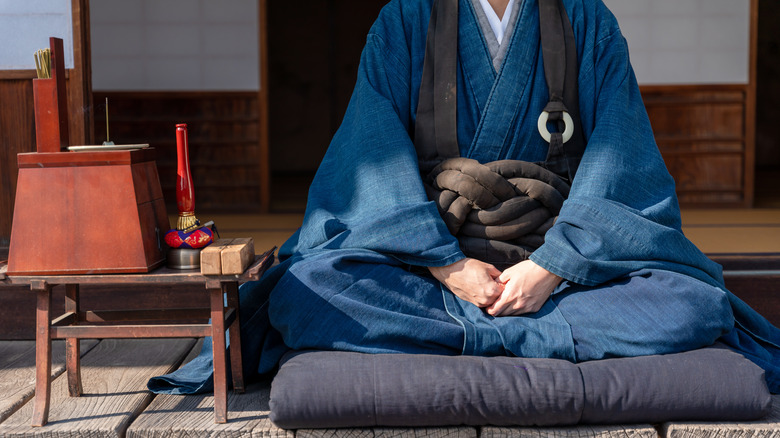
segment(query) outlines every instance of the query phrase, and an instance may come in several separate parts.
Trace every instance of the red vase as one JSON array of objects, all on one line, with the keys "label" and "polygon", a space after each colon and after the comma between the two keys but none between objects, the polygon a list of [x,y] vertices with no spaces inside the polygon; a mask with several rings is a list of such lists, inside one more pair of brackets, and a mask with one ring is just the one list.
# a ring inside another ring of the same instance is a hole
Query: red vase
[{"label": "red vase", "polygon": [[177,150],[177,182],[176,186],[177,204],[180,215],[194,215],[194,191],[189,163],[188,152],[187,124],[176,124]]}]

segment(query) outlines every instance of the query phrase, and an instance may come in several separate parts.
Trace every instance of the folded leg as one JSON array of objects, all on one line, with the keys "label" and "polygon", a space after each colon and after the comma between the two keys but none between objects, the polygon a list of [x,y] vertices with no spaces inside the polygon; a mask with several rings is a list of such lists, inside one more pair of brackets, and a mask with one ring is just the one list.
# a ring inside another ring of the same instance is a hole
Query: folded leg
[{"label": "folded leg", "polygon": [[553,300],[571,327],[577,360],[581,361],[613,357],[671,353],[695,349],[711,344],[734,327],[734,319],[726,292],[685,275],[659,270],[643,270],[601,286],[591,287],[564,283],[553,296]]}]

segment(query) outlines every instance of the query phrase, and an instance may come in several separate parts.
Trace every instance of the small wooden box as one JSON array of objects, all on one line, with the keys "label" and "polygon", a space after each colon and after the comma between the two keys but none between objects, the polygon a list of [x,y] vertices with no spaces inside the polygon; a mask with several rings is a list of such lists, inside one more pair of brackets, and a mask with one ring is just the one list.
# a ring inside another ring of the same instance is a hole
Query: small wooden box
[{"label": "small wooden box", "polygon": [[254,242],[250,236],[249,238],[219,239],[212,244],[201,251],[201,273],[205,275],[238,275],[243,273],[246,269],[254,260],[255,255]]},{"label": "small wooden box", "polygon": [[8,274],[38,275],[148,272],[162,265],[165,260],[164,235],[170,227],[154,158],[154,149],[115,151],[32,153],[18,154],[19,173],[9,253]]}]

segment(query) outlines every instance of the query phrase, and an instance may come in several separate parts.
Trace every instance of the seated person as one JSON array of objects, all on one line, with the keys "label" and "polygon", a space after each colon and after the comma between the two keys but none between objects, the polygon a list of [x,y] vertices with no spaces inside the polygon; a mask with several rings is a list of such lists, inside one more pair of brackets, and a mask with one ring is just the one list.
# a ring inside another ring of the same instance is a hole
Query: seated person
[{"label": "seated person", "polygon": [[[241,286],[241,320],[246,372],[271,373],[288,349],[340,350],[373,353],[409,353],[556,358],[576,362],[618,357],[673,353],[704,347],[719,340],[764,368],[771,392],[780,392],[780,332],[725,288],[720,267],[708,259],[683,235],[675,186],[659,153],[629,60],[627,45],[612,14],[600,0],[563,0],[577,42],[580,131],[586,145],[568,195],[554,223],[530,257],[504,269],[466,255],[426,192],[414,141],[432,0],[391,0],[368,33],[351,102],[311,185],[303,226],[280,248],[279,263],[259,281]],[[535,0],[459,0],[456,77],[458,155],[484,163],[507,159],[539,163],[547,158],[549,145],[537,132],[537,120],[548,99],[540,42],[539,8]],[[197,361],[167,378],[178,389],[156,389],[183,393],[205,390],[210,371],[210,346]]]}]

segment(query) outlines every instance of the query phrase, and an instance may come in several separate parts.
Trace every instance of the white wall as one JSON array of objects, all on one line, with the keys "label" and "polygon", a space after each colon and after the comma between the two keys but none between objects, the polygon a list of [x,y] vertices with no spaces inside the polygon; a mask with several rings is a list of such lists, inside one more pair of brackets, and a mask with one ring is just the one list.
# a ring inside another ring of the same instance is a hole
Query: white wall
[{"label": "white wall", "polygon": [[[93,89],[99,91],[114,90],[259,90],[257,0],[97,0],[90,3],[91,21]],[[748,83],[749,29],[750,0],[603,0],[617,17],[629,45],[632,62],[640,84],[681,84],[734,83]],[[1,4],[19,0],[0,0]],[[25,0],[31,4],[42,0]]]},{"label": "white wall", "polygon": [[73,68],[74,63],[72,37],[72,20],[70,0],[0,0],[0,41],[2,45],[0,52],[0,69],[4,70],[35,69],[34,53],[38,50],[50,47],[49,37],[57,37],[63,39],[63,48],[66,54],[64,60],[65,68]]},{"label": "white wall", "polygon": [[258,0],[99,0],[90,2],[93,91],[156,91],[202,91],[259,90]]},{"label": "white wall", "polygon": [[631,60],[640,84],[668,84],[749,83],[749,40],[750,0],[603,0],[616,16],[629,45]]}]

